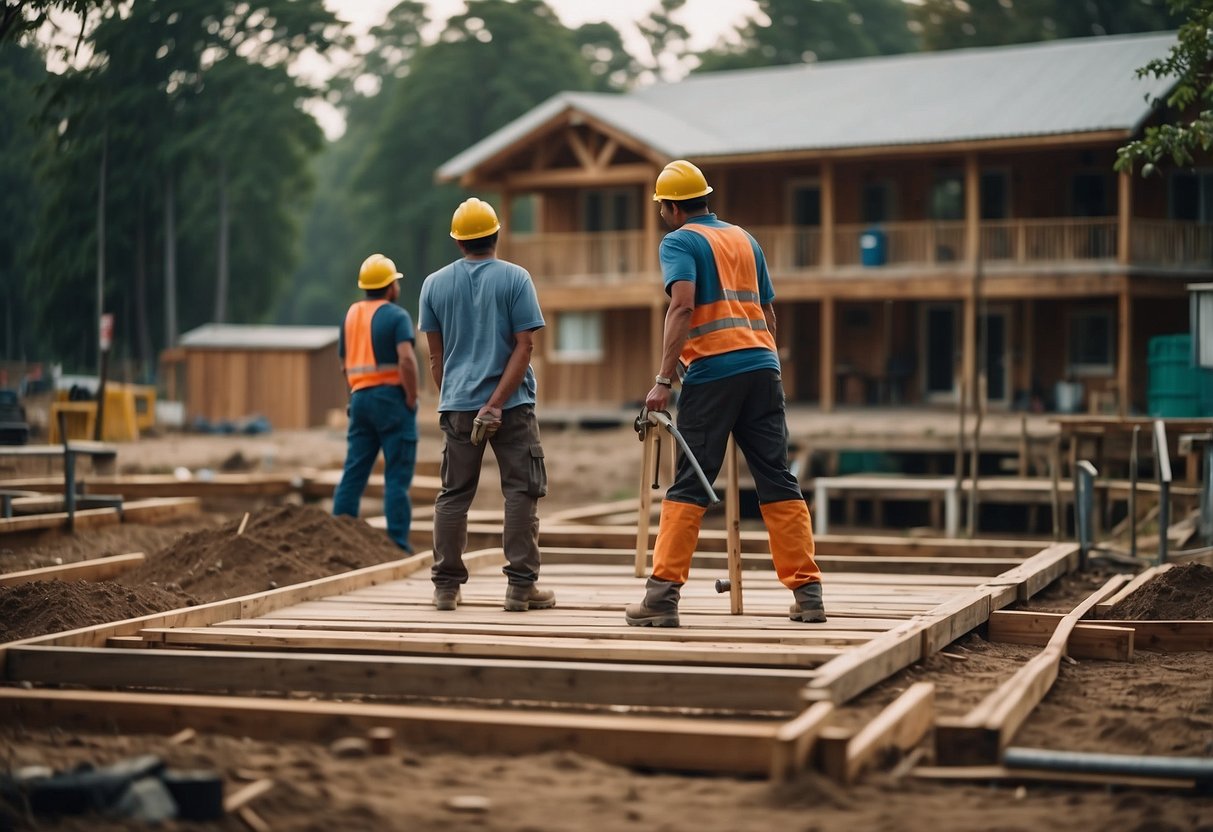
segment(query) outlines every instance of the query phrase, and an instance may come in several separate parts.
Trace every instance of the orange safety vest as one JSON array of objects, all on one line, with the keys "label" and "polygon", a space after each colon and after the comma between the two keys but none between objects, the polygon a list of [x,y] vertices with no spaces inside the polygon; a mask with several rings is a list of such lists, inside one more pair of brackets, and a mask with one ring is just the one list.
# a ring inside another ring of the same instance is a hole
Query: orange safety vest
[{"label": "orange safety vest", "polygon": [[681,360],[689,366],[696,359],[745,349],[760,348],[776,350],[775,341],[768,328],[758,289],[757,266],[750,238],[737,225],[720,228],[688,223],[681,228],[703,235],[712,250],[722,289],[722,300],[695,306],[691,319],[689,336],[682,351]]},{"label": "orange safety vest", "polygon": [[344,325],[344,343],[345,351],[344,366],[348,385],[352,391],[380,385],[398,385],[402,383],[398,365],[394,363],[388,364],[376,364],[372,341],[372,320],[376,311],[389,301],[383,299],[356,302],[348,310]]}]

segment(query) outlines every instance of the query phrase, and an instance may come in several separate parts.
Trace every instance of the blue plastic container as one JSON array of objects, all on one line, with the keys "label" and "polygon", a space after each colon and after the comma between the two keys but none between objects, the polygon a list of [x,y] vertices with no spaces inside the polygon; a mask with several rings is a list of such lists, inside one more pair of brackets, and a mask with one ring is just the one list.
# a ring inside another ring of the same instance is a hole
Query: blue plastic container
[{"label": "blue plastic container", "polygon": [[1201,370],[1191,365],[1191,343],[1189,333],[1159,336],[1150,339],[1148,354],[1149,377],[1148,392],[1148,411],[1150,416],[1164,418],[1188,418],[1201,416],[1202,410],[1202,396],[1204,385]]},{"label": "blue plastic container", "polygon": [[861,262],[864,267],[877,267],[882,266],[886,263],[887,239],[884,231],[874,227],[863,232],[860,236],[860,248]]}]

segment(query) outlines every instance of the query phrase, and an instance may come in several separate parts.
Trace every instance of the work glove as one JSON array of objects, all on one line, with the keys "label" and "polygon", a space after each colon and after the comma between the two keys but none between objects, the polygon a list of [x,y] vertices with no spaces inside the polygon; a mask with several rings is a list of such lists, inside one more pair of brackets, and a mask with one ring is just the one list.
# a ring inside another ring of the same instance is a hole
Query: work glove
[{"label": "work glove", "polygon": [[484,406],[474,420],[470,439],[473,445],[480,445],[489,440],[501,426],[501,411],[496,407]]}]

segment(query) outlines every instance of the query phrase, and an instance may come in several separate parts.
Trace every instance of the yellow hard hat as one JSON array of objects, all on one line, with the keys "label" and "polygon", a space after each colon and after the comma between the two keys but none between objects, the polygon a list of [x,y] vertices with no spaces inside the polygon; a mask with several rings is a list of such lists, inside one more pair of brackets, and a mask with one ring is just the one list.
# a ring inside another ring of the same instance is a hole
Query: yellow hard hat
[{"label": "yellow hard hat", "polygon": [[686,160],[675,160],[665,166],[657,179],[653,201],[680,201],[705,196],[713,192],[704,175],[698,167]]},{"label": "yellow hard hat", "polygon": [[452,216],[450,236],[456,240],[470,240],[489,236],[499,231],[501,226],[494,210],[490,204],[472,196],[460,204]]},{"label": "yellow hard hat", "polygon": [[393,261],[382,254],[376,253],[365,259],[360,268],[358,285],[360,289],[369,290],[381,289],[403,276],[397,269]]}]

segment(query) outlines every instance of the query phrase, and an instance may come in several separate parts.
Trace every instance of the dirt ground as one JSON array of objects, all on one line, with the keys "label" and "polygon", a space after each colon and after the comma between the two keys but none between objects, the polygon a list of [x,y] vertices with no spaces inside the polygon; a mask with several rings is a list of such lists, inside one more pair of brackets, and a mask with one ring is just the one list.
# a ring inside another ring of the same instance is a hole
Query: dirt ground
[{"label": "dirt ground", "polygon": [[[632,771],[564,752],[518,757],[452,755],[441,748],[397,747],[391,756],[339,760],[323,745],[204,736],[178,747],[159,736],[80,735],[0,725],[0,770],[31,764],[66,769],[84,762],[102,764],[142,753],[160,754],[175,768],[212,768],[224,774],[230,791],[252,778],[272,777],[277,786],[253,805],[275,830],[509,830],[519,832],[596,829],[715,830],[1035,830],[1052,827],[1142,831],[1213,830],[1213,796],[1102,787],[948,785],[873,774],[848,790],[810,773],[783,787],[757,781]],[[74,537],[47,534],[18,541],[0,540],[0,571],[139,549],[150,556],[140,576],[124,575],[124,591],[156,590],[168,598],[205,600],[268,588],[276,565],[293,564],[279,583],[307,579],[300,562],[316,561],[315,551],[367,552],[354,561],[310,563],[322,572],[346,569],[395,555],[347,522],[328,517],[320,508],[253,506],[241,555],[251,568],[210,570],[223,558],[243,512],[218,511],[170,527],[117,526]],[[1213,653],[1163,654],[1140,651],[1134,663],[1090,661],[1063,664],[1058,682],[1015,739],[1017,744],[1060,749],[1193,756],[1213,754]],[[1036,648],[989,643],[977,632],[871,690],[843,709],[839,722],[858,726],[916,681],[933,681],[940,715],[958,715],[971,708],[1036,652]],[[544,434],[551,493],[542,512],[636,494],[640,444],[627,428],[603,431],[549,431]],[[292,470],[339,462],[345,449],[341,435],[317,431],[301,435],[248,438],[182,437],[145,441],[119,455],[123,470],[219,467],[236,452],[257,470]],[[1111,574],[1098,569],[1062,579],[1031,602],[1033,610],[1069,610]],[[127,825],[94,817],[36,822],[0,812],[0,828],[125,829]],[[441,442],[434,427],[424,429],[420,459],[438,459]],[[469,795],[487,798],[487,811],[467,812],[450,807],[451,799]],[[500,505],[488,467],[476,508]],[[223,823],[179,828],[246,829],[232,817]],[[12,614],[0,598],[0,617]]]}]

